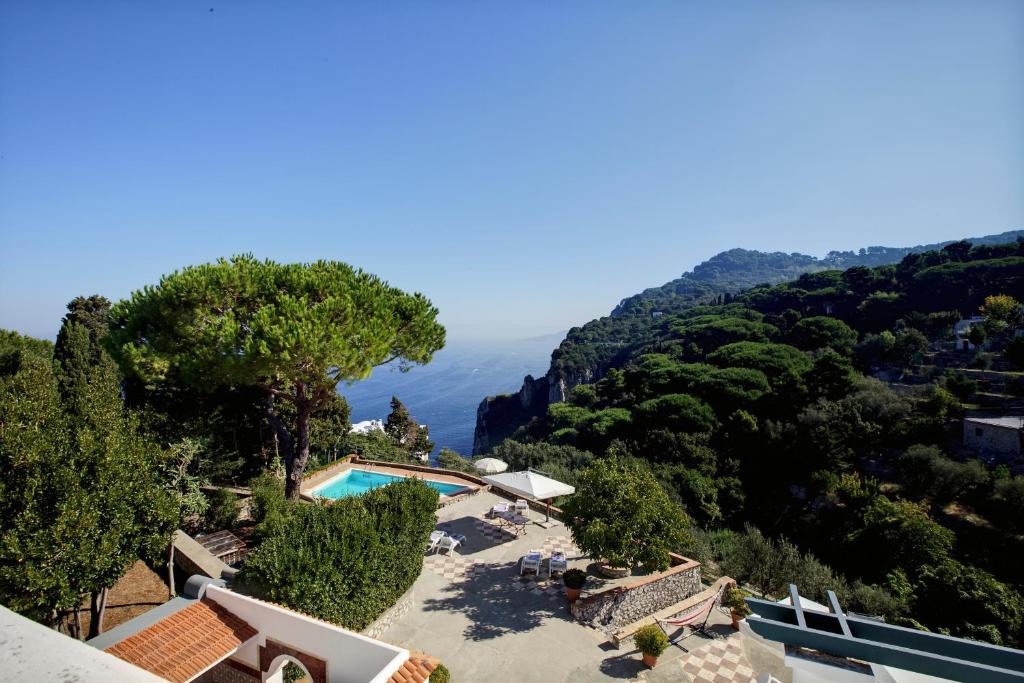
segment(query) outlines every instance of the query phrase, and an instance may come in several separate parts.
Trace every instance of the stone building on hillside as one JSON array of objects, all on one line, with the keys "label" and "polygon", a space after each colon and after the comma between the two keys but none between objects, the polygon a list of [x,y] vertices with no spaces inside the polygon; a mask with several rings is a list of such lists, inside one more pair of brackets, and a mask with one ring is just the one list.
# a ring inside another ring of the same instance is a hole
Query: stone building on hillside
[{"label": "stone building on hillside", "polygon": [[1022,453],[1022,435],[1024,435],[1024,417],[1016,416],[1004,416],[1000,417],[968,417],[963,420],[963,445],[967,448],[982,454],[996,456],[1010,460],[1020,457]]}]

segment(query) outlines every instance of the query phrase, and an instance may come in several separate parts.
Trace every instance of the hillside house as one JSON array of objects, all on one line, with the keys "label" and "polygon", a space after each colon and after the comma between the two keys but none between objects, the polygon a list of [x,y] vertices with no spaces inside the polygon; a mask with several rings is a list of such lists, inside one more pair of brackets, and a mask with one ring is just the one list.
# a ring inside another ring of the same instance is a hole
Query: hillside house
[{"label": "hillside house", "polygon": [[953,332],[956,339],[956,350],[967,351],[975,350],[976,346],[969,339],[971,331],[974,327],[983,323],[985,319],[980,316],[972,316],[972,317],[961,320],[954,324]]},{"label": "hillside house", "polygon": [[1024,433],[1024,417],[1016,416],[1003,416],[1001,417],[968,417],[963,420],[963,445],[967,448],[983,454],[1002,456],[1007,459],[1013,459],[1019,457],[1022,452],[1021,440]]}]

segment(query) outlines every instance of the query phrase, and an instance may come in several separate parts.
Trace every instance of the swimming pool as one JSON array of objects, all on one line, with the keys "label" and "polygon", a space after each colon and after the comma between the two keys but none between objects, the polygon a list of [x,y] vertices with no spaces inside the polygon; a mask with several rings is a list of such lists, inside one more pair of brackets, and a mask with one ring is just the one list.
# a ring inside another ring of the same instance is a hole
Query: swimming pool
[{"label": "swimming pool", "polygon": [[[355,469],[351,469],[317,487],[312,491],[312,495],[332,499],[361,495],[371,490],[406,478],[401,476]],[[466,488],[467,486],[422,479],[427,485],[437,490],[440,494],[450,496]]]}]

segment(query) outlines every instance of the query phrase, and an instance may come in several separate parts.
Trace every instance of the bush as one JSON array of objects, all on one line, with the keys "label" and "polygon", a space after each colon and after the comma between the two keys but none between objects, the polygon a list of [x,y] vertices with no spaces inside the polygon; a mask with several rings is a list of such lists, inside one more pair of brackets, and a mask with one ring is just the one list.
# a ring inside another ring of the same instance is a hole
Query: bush
[{"label": "bush", "polygon": [[238,512],[237,495],[225,489],[217,489],[208,495],[209,506],[206,512],[206,523],[208,528],[215,529],[232,529],[238,521]]},{"label": "bush", "polygon": [[271,472],[264,472],[251,482],[250,514],[256,525],[255,533],[258,540],[268,537],[283,525],[294,504],[287,499],[285,495],[283,481]]},{"label": "bush", "polygon": [[409,478],[356,497],[345,498],[335,502],[297,505],[278,528],[274,529],[248,557],[237,579],[256,595],[356,631],[363,629],[393,604],[414,583],[422,568],[423,550],[436,523],[437,492],[419,479]]},{"label": "bush", "polygon": [[576,492],[563,506],[568,526],[577,545],[593,557],[602,558],[617,567],[632,567],[638,564],[650,570],[663,570],[670,565],[669,551],[687,545],[689,521],[685,513],[671,501],[647,466],[639,460],[614,457],[609,457],[595,461],[578,475]]},{"label": "bush", "polygon": [[745,601],[746,594],[740,588],[734,587],[726,591],[721,602],[724,606],[728,607],[739,616],[744,617],[750,614],[751,610]]},{"label": "bush", "polygon": [[437,461],[439,466],[446,469],[473,474],[478,474],[472,461],[471,461],[452,449],[442,448],[438,455]]},{"label": "bush", "polygon": [[577,589],[581,589],[585,583],[586,579],[586,574],[584,571],[577,568],[573,568],[566,571],[563,576],[563,582],[566,588]]},{"label": "bush", "polygon": [[669,641],[663,630],[655,624],[650,624],[639,629],[634,636],[634,640],[637,647],[642,653],[652,656],[657,657],[661,655],[669,645]]},{"label": "bush", "polygon": [[444,664],[438,664],[432,672],[429,678],[429,683],[449,683],[450,679],[450,673]]}]

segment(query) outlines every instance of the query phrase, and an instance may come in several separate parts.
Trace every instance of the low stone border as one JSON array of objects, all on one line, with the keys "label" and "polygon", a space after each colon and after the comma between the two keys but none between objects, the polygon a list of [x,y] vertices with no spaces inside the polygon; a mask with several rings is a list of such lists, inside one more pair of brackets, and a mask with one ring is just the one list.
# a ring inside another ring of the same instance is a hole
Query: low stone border
[{"label": "low stone border", "polygon": [[415,596],[412,586],[394,604],[366,628],[362,631],[363,635],[373,638],[378,639],[389,629],[392,624],[406,616],[412,608],[415,602]]}]

